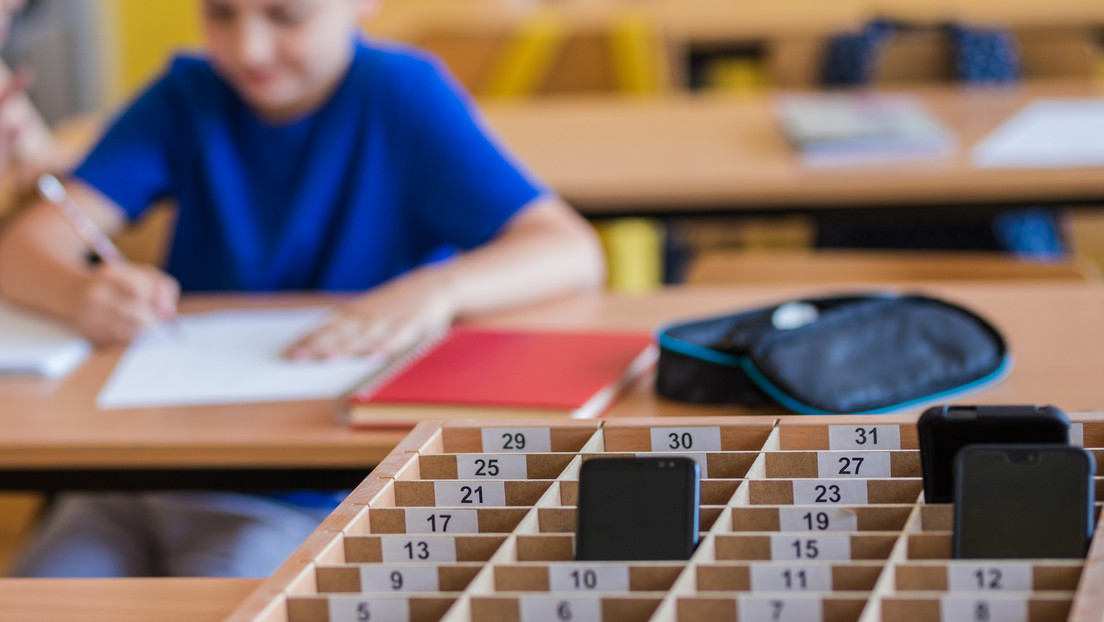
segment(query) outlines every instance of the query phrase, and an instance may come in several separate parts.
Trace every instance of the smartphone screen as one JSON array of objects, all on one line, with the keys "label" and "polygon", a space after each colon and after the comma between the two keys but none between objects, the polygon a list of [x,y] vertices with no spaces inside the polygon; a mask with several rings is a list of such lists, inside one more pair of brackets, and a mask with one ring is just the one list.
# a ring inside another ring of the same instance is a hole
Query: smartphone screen
[{"label": "smartphone screen", "polygon": [[967,445],[983,443],[1068,443],[1069,421],[1065,414],[1053,406],[938,406],[926,410],[918,419],[918,431],[921,456],[925,503],[951,503],[954,498],[954,460],[959,451]]},{"label": "smartphone screen", "polygon": [[577,519],[576,559],[589,561],[672,560],[688,560],[697,545],[699,528],[699,468],[692,459],[681,457],[649,457],[645,458],[595,458],[583,462],[580,474]]},{"label": "smartphone screen", "polygon": [[975,445],[964,448],[956,461],[956,478],[954,552],[956,558],[1084,558],[1092,533],[1093,488],[1092,479],[1095,467],[1092,455],[1080,448],[1061,445],[1018,445]]}]

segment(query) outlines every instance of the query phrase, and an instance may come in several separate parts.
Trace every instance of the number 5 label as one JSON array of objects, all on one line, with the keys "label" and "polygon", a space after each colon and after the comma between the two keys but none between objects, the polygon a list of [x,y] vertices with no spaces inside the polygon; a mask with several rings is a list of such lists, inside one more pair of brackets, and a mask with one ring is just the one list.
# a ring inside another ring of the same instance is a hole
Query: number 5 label
[{"label": "number 5 label", "polygon": [[331,596],[329,600],[329,619],[334,622],[406,622],[410,620],[409,601],[404,598],[366,598],[362,596]]}]

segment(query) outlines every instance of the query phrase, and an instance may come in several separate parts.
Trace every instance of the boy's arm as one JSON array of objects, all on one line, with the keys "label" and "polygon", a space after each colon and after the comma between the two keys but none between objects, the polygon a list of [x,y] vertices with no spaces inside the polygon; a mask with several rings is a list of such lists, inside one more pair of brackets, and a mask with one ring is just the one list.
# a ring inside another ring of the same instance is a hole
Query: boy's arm
[{"label": "boy's arm", "polygon": [[561,199],[547,196],[536,199],[511,219],[495,239],[445,264],[425,266],[376,288],[344,305],[333,320],[291,348],[289,354],[295,358],[323,358],[348,354],[363,354],[375,351],[398,352],[411,345],[430,330],[448,326],[456,317],[495,310],[574,291],[598,288],[604,280],[604,262],[600,244],[592,228]]},{"label": "boy's arm", "polygon": [[[154,323],[175,307],[179,292],[175,280],[152,267],[126,264],[91,266],[87,260],[89,249],[59,212],[44,202],[38,202],[24,211],[0,233],[0,295],[17,303],[52,314],[74,325],[87,337],[101,343],[130,340],[143,328]],[[72,180],[67,186],[69,194],[96,225],[109,236],[121,230],[126,221],[123,210],[84,183]]]}]

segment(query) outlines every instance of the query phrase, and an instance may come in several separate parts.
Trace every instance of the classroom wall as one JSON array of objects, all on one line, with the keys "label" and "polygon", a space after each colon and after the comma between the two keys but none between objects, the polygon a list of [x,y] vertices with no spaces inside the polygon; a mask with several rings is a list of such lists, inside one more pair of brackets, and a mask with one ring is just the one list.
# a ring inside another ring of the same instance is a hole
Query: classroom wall
[{"label": "classroom wall", "polygon": [[109,83],[106,105],[113,106],[125,101],[160,72],[174,52],[182,48],[198,46],[202,40],[197,0],[100,0],[102,28],[106,30],[104,40],[108,48],[107,53],[115,67],[114,73],[106,67],[104,77]]}]

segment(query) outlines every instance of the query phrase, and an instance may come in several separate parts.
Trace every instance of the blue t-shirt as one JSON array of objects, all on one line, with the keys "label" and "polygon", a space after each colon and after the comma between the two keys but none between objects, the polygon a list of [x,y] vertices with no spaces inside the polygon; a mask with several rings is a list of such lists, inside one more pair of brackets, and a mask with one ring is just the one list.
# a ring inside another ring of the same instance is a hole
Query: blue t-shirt
[{"label": "blue t-shirt", "polygon": [[327,103],[313,113],[280,125],[260,119],[203,58],[181,58],[119,117],[74,174],[122,207],[132,220],[158,199],[172,197],[180,208],[167,267],[185,291],[365,290],[450,251],[472,249],[490,240],[513,215],[545,191],[487,135],[469,101],[438,63],[408,49],[379,47],[357,40],[349,71]]}]

